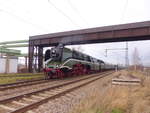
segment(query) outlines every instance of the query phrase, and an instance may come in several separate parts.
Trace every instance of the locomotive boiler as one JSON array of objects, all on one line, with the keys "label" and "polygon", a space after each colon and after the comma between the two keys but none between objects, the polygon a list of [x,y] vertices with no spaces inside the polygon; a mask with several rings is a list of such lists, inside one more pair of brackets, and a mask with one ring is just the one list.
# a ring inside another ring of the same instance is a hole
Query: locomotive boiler
[{"label": "locomotive boiler", "polygon": [[110,64],[106,63],[103,61],[99,59],[94,58],[88,55],[78,51],[74,50],[72,50],[63,46],[64,45],[60,44],[59,45],[50,49],[46,50],[45,54],[44,65],[44,71],[46,79],[55,78],[62,78],[64,77],[78,75],[82,75],[97,72],[113,69],[115,68],[115,66]]}]

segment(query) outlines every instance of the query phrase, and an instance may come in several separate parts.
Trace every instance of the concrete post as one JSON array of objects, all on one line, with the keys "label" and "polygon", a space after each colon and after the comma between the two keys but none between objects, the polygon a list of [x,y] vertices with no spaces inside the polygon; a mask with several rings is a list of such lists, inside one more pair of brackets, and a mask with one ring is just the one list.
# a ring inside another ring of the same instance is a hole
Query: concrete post
[{"label": "concrete post", "polygon": [[6,62],[5,73],[9,73],[9,55],[7,55],[6,58]]}]

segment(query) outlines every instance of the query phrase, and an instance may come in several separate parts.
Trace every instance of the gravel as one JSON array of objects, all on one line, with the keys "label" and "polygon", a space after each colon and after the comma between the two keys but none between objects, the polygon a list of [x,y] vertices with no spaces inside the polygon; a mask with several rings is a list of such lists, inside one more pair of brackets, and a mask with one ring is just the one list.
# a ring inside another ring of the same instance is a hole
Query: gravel
[{"label": "gravel", "polygon": [[37,108],[32,110],[29,112],[28,113],[32,112],[31,111],[35,113],[69,113],[82,102],[82,100],[86,99],[91,95],[94,90],[97,90],[102,91],[103,89],[103,87],[108,86],[106,85],[111,84],[111,80],[114,75],[118,75],[118,73],[114,73],[113,75],[109,76],[106,77],[97,81],[87,85],[87,86],[82,87],[76,90],[65,95],[60,97],[61,98],[57,98],[54,100],[49,101],[46,103],[41,105]]},{"label": "gravel", "polygon": [[[42,89],[49,88],[47,87],[54,86],[59,84],[63,84],[61,83],[71,80],[69,81],[79,79],[78,77],[76,78],[69,78],[64,80],[54,81],[49,82],[40,84],[33,85],[27,86],[16,88],[9,89],[4,91],[0,91],[0,100],[6,99],[10,97],[18,96],[19,95],[28,93]],[[83,78],[86,76],[82,76]]]}]

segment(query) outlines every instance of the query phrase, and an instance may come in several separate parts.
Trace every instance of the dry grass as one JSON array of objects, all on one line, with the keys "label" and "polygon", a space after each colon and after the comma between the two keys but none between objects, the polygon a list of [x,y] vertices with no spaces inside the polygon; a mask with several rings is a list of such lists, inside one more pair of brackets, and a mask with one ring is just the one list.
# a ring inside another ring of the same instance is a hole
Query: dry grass
[{"label": "dry grass", "polygon": [[39,75],[43,75],[43,73],[10,73],[6,74],[4,73],[0,73],[0,76],[25,76],[23,75],[30,76]]},{"label": "dry grass", "polygon": [[[141,79],[142,79],[142,85],[140,86],[113,86],[108,82],[101,83],[103,84],[97,83],[95,90],[92,91],[89,96],[85,100],[81,101],[80,105],[75,108],[72,113],[150,113],[150,77],[143,76],[143,75],[138,72],[132,72],[132,74],[133,74]],[[101,87],[102,86],[104,87]]]},{"label": "dry grass", "polygon": [[44,74],[40,73],[41,74],[37,73],[39,74],[29,74],[31,73],[27,74],[28,73],[24,74],[19,74],[21,75],[17,74],[7,74],[5,75],[4,73],[3,77],[1,73],[0,78],[0,85],[3,84],[15,83],[21,81],[31,80],[36,79],[43,79],[44,78]]}]

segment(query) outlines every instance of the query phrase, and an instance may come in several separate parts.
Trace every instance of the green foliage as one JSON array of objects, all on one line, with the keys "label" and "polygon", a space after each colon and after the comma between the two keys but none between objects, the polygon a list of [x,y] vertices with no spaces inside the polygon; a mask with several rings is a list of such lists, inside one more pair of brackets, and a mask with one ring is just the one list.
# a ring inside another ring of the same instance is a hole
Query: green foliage
[{"label": "green foliage", "polygon": [[121,109],[115,108],[114,108],[111,113],[124,113]]}]

